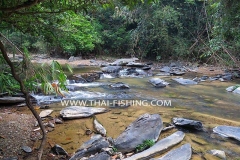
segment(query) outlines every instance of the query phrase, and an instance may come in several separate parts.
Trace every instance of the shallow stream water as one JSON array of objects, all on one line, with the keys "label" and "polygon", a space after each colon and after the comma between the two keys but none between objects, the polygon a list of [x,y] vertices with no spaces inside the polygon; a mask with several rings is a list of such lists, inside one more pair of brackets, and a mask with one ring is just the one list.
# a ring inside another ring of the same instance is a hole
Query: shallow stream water
[{"label": "shallow stream water", "polygon": [[[104,93],[117,95],[122,94],[131,95],[129,99],[148,100],[149,103],[152,100],[157,100],[171,102],[171,105],[167,104],[167,106],[160,105],[158,106],[146,105],[142,106],[138,105],[133,105],[126,108],[110,108],[107,106],[104,107],[111,109],[106,113],[96,115],[96,117],[101,124],[107,129],[107,136],[115,138],[132,122],[144,113],[155,113],[160,114],[164,124],[171,123],[171,119],[174,117],[180,117],[193,119],[201,121],[205,127],[204,132],[196,132],[183,130],[186,134],[184,141],[180,144],[191,143],[194,152],[192,159],[211,159],[211,156],[207,154],[207,151],[213,149],[219,149],[225,151],[228,159],[238,159],[240,156],[239,142],[221,137],[212,132],[212,128],[219,125],[227,125],[240,126],[240,96],[232,93],[228,93],[225,89],[230,86],[240,84],[239,80],[227,82],[213,81],[202,82],[196,85],[184,86],[172,80],[173,76],[154,76],[165,80],[171,84],[164,88],[156,88],[147,81],[152,77],[136,78],[132,78],[126,77],[109,79],[109,78],[98,80],[97,82],[101,84],[106,84],[120,82],[127,83],[130,87],[130,89],[118,90],[113,90],[107,85],[103,85],[83,86],[82,90],[87,91]],[[90,139],[90,136],[85,134],[86,129],[90,129],[93,130],[93,118],[86,118],[82,119],[64,121],[64,124],[57,125],[54,131],[48,133],[48,139],[49,143],[58,143],[70,153],[72,153],[80,147],[82,143]],[[50,105],[50,108],[54,110],[52,116],[58,116],[60,110],[64,108],[61,103],[55,103]],[[95,71],[100,71],[100,68],[84,67],[83,68],[75,69],[73,74]],[[158,139],[161,139],[177,130],[178,129],[173,129],[173,130],[162,133]],[[190,79],[202,75],[197,75],[192,73],[182,76]]]}]

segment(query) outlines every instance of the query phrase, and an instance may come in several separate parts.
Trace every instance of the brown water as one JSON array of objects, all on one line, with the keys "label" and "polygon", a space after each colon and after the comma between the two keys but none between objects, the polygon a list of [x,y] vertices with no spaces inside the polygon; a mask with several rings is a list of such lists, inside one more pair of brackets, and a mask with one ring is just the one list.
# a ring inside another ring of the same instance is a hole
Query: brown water
[{"label": "brown water", "polygon": [[[172,83],[165,88],[155,88],[147,82],[149,78],[127,78],[105,79],[97,81],[105,83],[123,82],[129,84],[130,88],[129,90],[123,90],[128,94],[133,95],[138,98],[143,100],[146,99],[171,100],[171,106],[132,106],[122,109],[111,108],[111,111],[101,114],[96,115],[96,117],[101,124],[106,128],[108,136],[115,138],[132,122],[141,115],[145,113],[156,113],[161,115],[163,122],[170,123],[173,117],[180,117],[189,118],[201,121],[204,124],[205,132],[193,132],[185,130],[186,136],[183,143],[191,143],[194,153],[192,159],[203,159],[204,155],[209,160],[213,158],[205,152],[208,150],[215,149],[225,150],[228,159],[238,159],[240,156],[239,142],[233,140],[222,138],[217,135],[212,133],[212,128],[218,125],[227,125],[240,126],[240,95],[228,93],[225,89],[229,86],[240,84],[240,81],[222,82],[217,81],[211,82],[201,82],[199,85],[185,86],[178,84],[170,79],[174,77],[164,77],[156,76]],[[64,121],[64,124],[57,125],[54,131],[48,133],[48,138],[50,143],[58,143],[70,153],[72,153],[81,146],[82,143],[90,139],[90,136],[85,134],[86,129],[90,129],[93,130],[93,118],[86,118],[74,120]],[[115,93],[122,92],[119,90],[112,90],[107,87],[99,87],[86,88],[89,91],[111,93]],[[54,110],[53,115],[59,116],[59,111],[63,108],[60,103],[50,105]],[[100,70],[97,68],[82,68],[75,70],[75,73],[84,72],[88,72],[94,70]],[[177,130],[173,128],[173,130],[162,133],[159,139],[161,139]],[[192,78],[196,75],[188,75],[183,76],[185,77]]]}]

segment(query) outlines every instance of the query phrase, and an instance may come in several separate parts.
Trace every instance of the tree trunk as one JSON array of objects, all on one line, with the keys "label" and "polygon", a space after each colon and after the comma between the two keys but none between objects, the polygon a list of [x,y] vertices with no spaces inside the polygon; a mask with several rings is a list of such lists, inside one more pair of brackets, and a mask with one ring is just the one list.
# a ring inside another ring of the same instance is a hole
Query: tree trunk
[{"label": "tree trunk", "polygon": [[[30,99],[30,95],[28,91],[26,89],[22,80],[16,73],[16,69],[15,69],[13,64],[9,58],[7,54],[6,50],[2,42],[0,40],[0,51],[1,51],[4,58],[7,63],[11,69],[11,72],[15,80],[19,83],[21,91],[24,95],[27,107],[28,107],[34,116],[37,120],[42,132],[42,139],[40,147],[38,153],[38,160],[41,160],[42,155],[43,151],[43,148],[45,144],[46,140],[46,133],[45,128],[40,117],[34,108],[32,104]],[[23,58],[25,58],[24,56],[23,54]]]}]

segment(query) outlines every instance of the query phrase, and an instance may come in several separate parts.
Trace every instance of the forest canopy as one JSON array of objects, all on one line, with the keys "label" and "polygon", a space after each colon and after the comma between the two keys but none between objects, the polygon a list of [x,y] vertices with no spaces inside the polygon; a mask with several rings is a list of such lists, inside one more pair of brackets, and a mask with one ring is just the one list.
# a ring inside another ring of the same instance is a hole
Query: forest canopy
[{"label": "forest canopy", "polygon": [[21,48],[33,53],[44,53],[64,56],[68,57],[72,55],[93,56],[103,55],[116,56],[133,56],[141,58],[149,58],[157,60],[172,59],[180,58],[193,61],[210,62],[222,62],[228,65],[234,65],[239,60],[240,38],[240,33],[239,29],[240,21],[240,3],[236,0],[213,0],[209,1],[195,0],[165,1],[167,0],[149,1],[138,0],[132,1],[105,1],[63,0],[59,1],[55,0],[28,0],[14,1],[1,0],[0,15],[1,19],[1,33],[4,34]]}]

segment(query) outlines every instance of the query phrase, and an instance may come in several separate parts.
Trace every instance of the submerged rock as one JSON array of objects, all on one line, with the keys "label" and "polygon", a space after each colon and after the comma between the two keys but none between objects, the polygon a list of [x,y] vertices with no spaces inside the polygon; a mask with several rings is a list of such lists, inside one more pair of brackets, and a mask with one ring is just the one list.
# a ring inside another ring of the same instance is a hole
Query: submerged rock
[{"label": "submerged rock", "polygon": [[25,98],[21,97],[12,97],[9,96],[5,97],[0,97],[0,104],[9,104],[16,103],[20,103],[25,101]]},{"label": "submerged rock", "polygon": [[191,129],[202,130],[203,128],[203,126],[201,122],[199,121],[192,120],[188,119],[180,118],[173,118],[173,123],[177,126],[186,127]]},{"label": "submerged rock", "polygon": [[152,140],[155,142],[158,138],[163,127],[163,123],[161,119],[160,115],[156,114],[147,114],[147,113],[141,116],[127,127],[124,132],[119,135],[114,141],[114,147],[120,152],[124,152],[122,153],[134,151],[133,150],[136,148],[137,145],[141,144],[146,140]]},{"label": "submerged rock", "polygon": [[[149,159],[153,156],[158,153],[161,153],[167,150],[173,146],[181,142],[185,136],[185,134],[181,131],[177,131],[171,135],[163,139],[162,139],[155,144],[153,146],[148,149],[144,151],[134,155],[130,157],[125,159],[126,160],[137,160],[139,159],[143,160],[145,159]],[[179,160],[177,159],[172,159],[175,160]]]},{"label": "submerged rock", "polygon": [[165,155],[162,157],[160,158],[155,160],[189,160],[191,159],[192,153],[191,145],[189,143],[184,145],[183,145],[180,147],[169,152]]},{"label": "submerged rock", "polygon": [[48,110],[44,110],[40,112],[39,116],[42,118],[49,116],[53,111],[54,110],[49,109]]},{"label": "submerged rock", "polygon": [[194,85],[198,83],[193,80],[180,78],[173,78],[173,80],[183,85]]},{"label": "submerged rock", "polygon": [[149,84],[150,83],[154,86],[158,88],[162,88],[167,86],[165,85],[169,85],[169,83],[159,78],[152,78],[149,80]]},{"label": "submerged rock", "polygon": [[99,133],[104,136],[106,135],[106,130],[95,118],[93,122],[94,123],[94,127],[98,133]]},{"label": "submerged rock", "polygon": [[127,84],[120,82],[116,82],[118,83],[112,84],[110,86],[111,88],[120,89],[129,89],[130,88]]},{"label": "submerged rock", "polygon": [[95,114],[104,113],[108,111],[107,109],[103,108],[88,107],[76,106],[70,106],[65,108],[60,111],[60,115],[65,119],[69,119],[82,118],[91,116]]},{"label": "submerged rock", "polygon": [[68,155],[68,154],[60,145],[56,144],[50,149],[55,153],[53,154],[62,155]]},{"label": "submerged rock", "polygon": [[211,150],[210,149],[209,154],[211,154],[224,160],[226,160],[226,155],[224,151],[213,149],[215,150]]},{"label": "submerged rock", "polygon": [[225,137],[232,138],[237,140],[240,141],[240,127],[229,126],[221,125],[223,126],[218,126],[214,128],[213,127],[213,132],[214,132],[221,135]]},{"label": "submerged rock", "polygon": [[105,138],[102,137],[100,138],[96,141],[91,141],[90,139],[91,143],[87,142],[85,143],[89,144],[84,146],[86,147],[81,147],[81,149],[78,149],[76,153],[69,159],[72,160],[77,160],[82,158],[83,157],[90,156],[92,154],[96,154],[96,153],[101,151],[102,148],[106,148],[109,147],[110,144],[109,143]]}]

